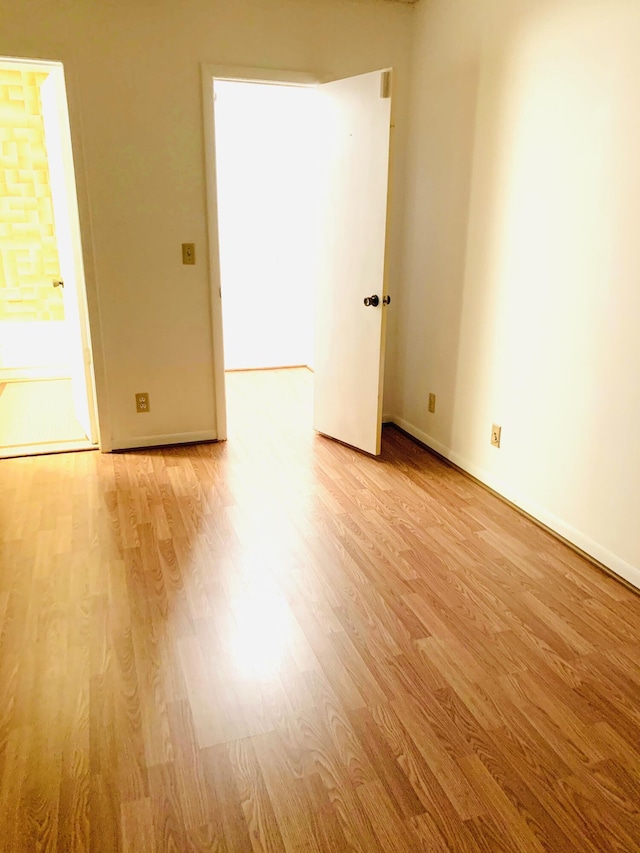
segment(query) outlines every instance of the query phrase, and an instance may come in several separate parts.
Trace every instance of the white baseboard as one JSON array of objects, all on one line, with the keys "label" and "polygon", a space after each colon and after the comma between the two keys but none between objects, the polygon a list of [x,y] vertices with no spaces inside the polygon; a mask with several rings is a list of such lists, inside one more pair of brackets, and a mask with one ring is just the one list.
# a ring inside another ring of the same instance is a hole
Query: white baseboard
[{"label": "white baseboard", "polygon": [[412,424],[404,419],[396,416],[390,416],[389,422],[397,425],[403,430],[444,457],[450,460],[451,454],[450,450],[425,432],[416,427]]},{"label": "white baseboard", "polygon": [[400,417],[391,417],[390,421],[418,440],[480,481],[585,553],[634,586],[640,589],[640,568],[633,566],[589,537],[588,535],[572,526],[543,507],[533,502],[494,475],[469,461],[464,457],[446,447],[431,436]]},{"label": "white baseboard", "polygon": [[14,368],[6,368],[0,368],[0,382],[12,382],[61,379],[69,379],[69,372],[62,368],[50,367]]},{"label": "white baseboard", "polygon": [[217,440],[217,435],[215,431],[211,430],[173,434],[164,434],[148,436],[141,436],[113,439],[111,446],[111,450],[120,450],[167,446],[188,443],[195,443],[213,441]]},{"label": "white baseboard", "polygon": [[4,459],[28,456],[81,451],[98,450],[97,446],[92,444],[87,440],[82,441],[69,441],[46,443],[47,442],[29,445],[20,445],[0,447],[0,459]]}]

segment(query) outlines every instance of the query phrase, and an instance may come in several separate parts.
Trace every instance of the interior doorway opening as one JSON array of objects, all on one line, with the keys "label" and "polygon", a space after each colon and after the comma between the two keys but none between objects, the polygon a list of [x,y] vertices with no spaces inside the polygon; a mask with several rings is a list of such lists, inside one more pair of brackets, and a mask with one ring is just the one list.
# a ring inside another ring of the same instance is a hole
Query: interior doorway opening
[{"label": "interior doorway opening", "polygon": [[[310,228],[308,267],[314,290],[315,322],[313,360],[313,430],[372,455],[380,455],[386,318],[390,298],[386,293],[387,265],[388,189],[391,143],[391,68],[320,83],[304,73],[254,69],[220,69],[203,65],[203,87],[207,175],[212,319],[217,439],[227,439],[227,412],[223,306],[229,290],[225,282],[224,212],[217,189],[225,165],[217,158],[215,92],[217,81],[313,86],[317,99],[317,114],[306,124],[298,119],[296,127],[311,131],[311,140],[293,150],[306,152],[313,162],[304,197],[312,205],[310,223],[317,216],[317,229]],[[287,304],[280,304],[262,283],[262,311],[266,314],[266,299],[279,313],[278,319],[295,328],[296,323]],[[245,205],[235,235],[244,254],[255,251],[244,226],[252,209],[250,203]],[[276,202],[284,192],[277,181],[267,196],[260,227],[275,219]],[[258,144],[268,131],[260,126],[254,133]],[[287,232],[280,227],[272,241],[276,242]],[[261,328],[274,335],[267,322],[261,321]],[[303,213],[293,205],[288,205],[301,219]],[[272,159],[268,159],[267,172],[272,168]]]},{"label": "interior doorway opening", "polygon": [[[253,417],[251,399],[257,407],[265,405],[253,382],[237,378],[231,394],[227,374],[238,371],[314,369],[314,309],[319,197],[318,172],[318,99],[315,87],[223,80],[214,81],[215,142],[219,244],[225,369],[230,433],[242,429],[238,419]],[[311,407],[305,406],[299,417],[312,425]],[[250,399],[242,401],[238,388],[253,389]],[[283,402],[274,399],[273,406]],[[280,382],[273,389],[284,387]]]},{"label": "interior doorway opening", "polygon": [[91,356],[76,193],[63,63],[0,57],[0,134],[3,142],[0,163],[0,431],[0,457],[96,448],[97,434]]}]

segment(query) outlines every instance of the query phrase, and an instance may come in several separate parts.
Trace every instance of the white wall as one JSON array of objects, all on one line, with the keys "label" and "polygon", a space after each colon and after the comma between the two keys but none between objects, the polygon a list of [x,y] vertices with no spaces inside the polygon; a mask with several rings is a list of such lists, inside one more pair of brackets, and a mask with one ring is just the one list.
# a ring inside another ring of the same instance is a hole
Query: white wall
[{"label": "white wall", "polygon": [[317,94],[314,88],[218,81],[215,85],[215,139],[225,366],[227,370],[313,364],[313,311],[317,221],[318,120]]},{"label": "white wall", "polygon": [[[192,436],[214,430],[214,401],[205,208],[205,190],[200,63],[295,69],[338,78],[391,65],[397,68],[396,82],[399,166],[396,170],[397,201],[401,210],[403,117],[412,10],[404,5],[368,0],[189,0],[177,4],[174,0],[117,0],[111,3],[88,3],[83,0],[52,3],[47,0],[0,0],[0,51],[2,55],[57,59],[65,62],[79,189],[102,439],[120,446],[143,442],[145,437]],[[181,266],[180,243],[196,242],[198,263],[193,267]],[[149,414],[135,413],[134,393],[147,390],[152,401]],[[399,216],[394,226],[396,255],[401,225]]]},{"label": "white wall", "polygon": [[[535,0],[517,5],[510,0],[428,0],[417,8],[409,138],[404,286],[397,301],[398,342],[392,407],[400,423],[615,570],[640,586],[640,538],[636,524],[640,502],[640,285],[640,157],[640,106],[636,82],[640,74],[640,4],[623,0]],[[491,423],[503,425],[501,450],[489,446]],[[428,392],[437,393],[437,414],[427,414]]]}]

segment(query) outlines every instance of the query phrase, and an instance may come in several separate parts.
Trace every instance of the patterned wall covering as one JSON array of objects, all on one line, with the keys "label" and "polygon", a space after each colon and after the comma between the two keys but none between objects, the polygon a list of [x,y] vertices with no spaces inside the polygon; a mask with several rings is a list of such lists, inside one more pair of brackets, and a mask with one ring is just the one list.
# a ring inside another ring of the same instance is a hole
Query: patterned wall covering
[{"label": "patterned wall covering", "polygon": [[55,239],[53,213],[41,106],[40,87],[48,74],[0,68],[0,321],[63,320],[64,315],[61,289],[52,287],[52,279],[59,277],[59,262]]}]

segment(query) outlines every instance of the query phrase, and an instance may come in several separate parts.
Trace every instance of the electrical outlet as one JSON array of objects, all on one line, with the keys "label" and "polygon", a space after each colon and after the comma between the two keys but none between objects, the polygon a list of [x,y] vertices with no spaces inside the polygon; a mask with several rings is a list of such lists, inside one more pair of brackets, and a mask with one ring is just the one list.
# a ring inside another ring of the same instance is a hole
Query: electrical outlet
[{"label": "electrical outlet", "polygon": [[429,393],[428,402],[428,411],[431,413],[435,413],[436,409],[436,395],[433,393]]},{"label": "electrical outlet", "polygon": [[136,409],[137,413],[145,413],[149,412],[150,408],[149,395],[146,391],[142,393],[136,393],[135,397],[136,401]]},{"label": "electrical outlet", "polygon": [[183,265],[195,265],[196,261],[195,256],[195,244],[191,243],[182,243],[182,261]]},{"label": "electrical outlet", "polygon": [[493,424],[491,434],[491,445],[499,448],[501,441],[501,426]]}]

